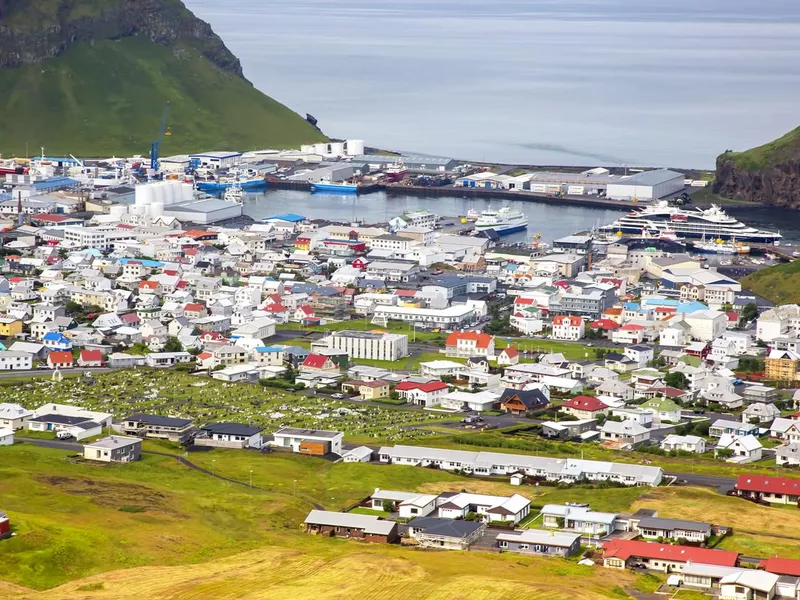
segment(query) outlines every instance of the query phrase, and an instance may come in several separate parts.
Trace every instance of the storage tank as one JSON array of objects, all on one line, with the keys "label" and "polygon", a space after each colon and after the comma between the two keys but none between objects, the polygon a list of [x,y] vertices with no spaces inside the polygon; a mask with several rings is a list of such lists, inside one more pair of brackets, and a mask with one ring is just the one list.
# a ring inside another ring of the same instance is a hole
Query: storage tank
[{"label": "storage tank", "polygon": [[301,145],[300,153],[304,154],[314,154],[315,152],[315,146],[310,144],[305,144],[307,145]]},{"label": "storage tank", "polygon": [[364,154],[364,147],[365,145],[364,140],[346,140],[346,152],[348,156],[355,156]]},{"label": "storage tank", "polygon": [[194,190],[192,185],[187,183],[181,183],[181,202],[186,202],[194,200]]},{"label": "storage tank", "polygon": [[140,206],[146,206],[151,204],[153,200],[153,193],[151,184],[141,184],[136,186],[135,191],[135,205]]},{"label": "storage tank", "polygon": [[150,184],[152,190],[152,197],[151,204],[160,203],[164,203],[165,194],[164,183],[161,182],[157,183]]},{"label": "storage tank", "polygon": [[328,153],[328,145],[324,143],[318,143],[314,145],[314,153],[321,155],[327,155]]},{"label": "storage tank", "polygon": [[164,214],[164,204],[160,203],[154,203],[150,205],[149,215],[152,219],[156,219]]},{"label": "storage tank", "polygon": [[340,142],[331,142],[330,145],[330,154],[336,156],[345,156],[344,147],[344,143]]},{"label": "storage tank", "polygon": [[109,213],[114,219],[120,220],[127,212],[127,207],[123,205],[112,205],[109,209]]}]

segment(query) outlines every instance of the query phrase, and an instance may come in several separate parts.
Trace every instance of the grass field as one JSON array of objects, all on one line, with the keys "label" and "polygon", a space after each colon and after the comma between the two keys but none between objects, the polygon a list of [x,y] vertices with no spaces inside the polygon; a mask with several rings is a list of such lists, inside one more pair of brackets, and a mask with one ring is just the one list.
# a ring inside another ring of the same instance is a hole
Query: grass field
[{"label": "grass field", "polygon": [[795,261],[761,269],[745,277],[741,281],[742,286],[778,304],[796,303],[800,301],[800,261]]},{"label": "grass field", "polygon": [[133,412],[155,413],[170,416],[193,418],[201,425],[213,421],[230,421],[263,424],[268,433],[284,426],[294,426],[343,430],[347,435],[370,440],[398,441],[425,437],[428,432],[407,428],[411,424],[443,422],[446,416],[425,411],[373,407],[316,397],[248,384],[228,384],[200,376],[170,371],[141,369],[119,371],[97,375],[93,378],[75,378],[56,383],[47,379],[30,381],[22,385],[18,382],[0,382],[0,402],[15,402],[34,409],[47,402],[71,402],[93,410],[109,412],[119,419]]},{"label": "grass field", "polygon": [[198,151],[204,147],[246,150],[269,147],[281,148],[298,147],[302,143],[324,140],[324,136],[297,114],[260,92],[244,79],[218,68],[202,55],[201,49],[189,43],[180,43],[172,47],[156,44],[143,37],[129,37],[115,41],[98,39],[93,43],[80,43],[70,48],[61,56],[38,64],[0,71],[0,87],[5,91],[0,106],[0,129],[3,133],[0,150],[5,155],[25,156],[27,142],[28,154],[39,154],[39,146],[45,145],[48,155],[103,156],[140,154],[147,156],[152,141],[157,138],[166,101],[172,103],[168,121],[169,133],[161,147],[161,156]]}]

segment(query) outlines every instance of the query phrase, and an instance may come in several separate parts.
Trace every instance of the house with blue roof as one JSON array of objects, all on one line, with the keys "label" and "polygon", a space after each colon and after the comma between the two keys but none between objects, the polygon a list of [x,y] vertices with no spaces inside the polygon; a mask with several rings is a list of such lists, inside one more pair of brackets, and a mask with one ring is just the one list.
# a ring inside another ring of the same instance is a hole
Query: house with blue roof
[{"label": "house with blue roof", "polygon": [[273,346],[263,346],[261,347],[257,347],[254,352],[254,357],[257,363],[261,365],[278,366],[282,366],[284,361],[284,348]]},{"label": "house with blue roof", "polygon": [[267,223],[273,221],[283,221],[291,223],[298,223],[307,220],[305,216],[294,213],[282,213],[263,218],[262,221]]},{"label": "house with blue roof", "polygon": [[72,341],[59,332],[49,332],[44,335],[42,342],[44,346],[53,351],[71,351],[73,347]]}]

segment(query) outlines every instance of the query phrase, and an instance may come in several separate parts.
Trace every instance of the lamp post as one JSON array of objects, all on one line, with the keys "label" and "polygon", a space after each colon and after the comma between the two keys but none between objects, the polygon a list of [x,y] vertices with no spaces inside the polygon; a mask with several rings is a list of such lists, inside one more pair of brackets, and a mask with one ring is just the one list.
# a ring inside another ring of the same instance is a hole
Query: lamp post
[{"label": "lamp post", "polygon": [[253,486],[253,471],[252,468],[249,472],[249,483],[251,489]]},{"label": "lamp post", "polygon": [[212,476],[215,476],[215,465],[216,459],[212,459]]},{"label": "lamp post", "polygon": [[296,496],[296,485],[297,481],[295,478],[293,481],[293,496],[297,497]]}]

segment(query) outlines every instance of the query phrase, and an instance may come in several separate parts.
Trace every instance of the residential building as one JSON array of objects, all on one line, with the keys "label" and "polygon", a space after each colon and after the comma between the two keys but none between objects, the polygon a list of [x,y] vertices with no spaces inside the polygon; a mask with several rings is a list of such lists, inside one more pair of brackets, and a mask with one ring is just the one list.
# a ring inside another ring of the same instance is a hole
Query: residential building
[{"label": "residential building", "polygon": [[681,420],[681,407],[667,397],[653,398],[639,406],[643,410],[652,413],[654,417],[654,421],[672,423],[679,423]]},{"label": "residential building", "polygon": [[609,407],[597,398],[589,396],[577,396],[564,402],[562,406],[562,411],[579,419],[594,419],[600,414],[607,415]]},{"label": "residential building", "polygon": [[185,443],[190,439],[194,431],[193,421],[189,419],[159,416],[140,413],[136,413],[124,418],[121,429],[124,434],[140,437],[158,439],[165,439],[172,442]]},{"label": "residential building", "polygon": [[548,504],[542,507],[540,512],[543,527],[562,529],[568,529],[587,536],[596,537],[602,537],[612,533],[621,527],[618,523],[620,514],[594,511],[586,504]]},{"label": "residential building", "polygon": [[762,446],[755,436],[751,435],[747,435],[741,436],[729,434],[723,434],[720,438],[715,450],[715,457],[720,455],[720,451],[727,451],[732,453],[730,457],[726,458],[727,462],[742,464],[753,462],[760,460],[762,456]]},{"label": "residential building", "polygon": [[718,419],[711,424],[709,430],[710,437],[720,437],[724,435],[730,435],[743,436],[753,434],[757,434],[758,430],[758,426],[753,424],[723,419]]},{"label": "residential building", "polygon": [[323,345],[329,348],[347,353],[351,359],[361,359],[391,361],[395,361],[408,356],[408,335],[373,331],[344,330],[335,332],[321,340],[318,344]]},{"label": "residential building", "polygon": [[312,510],[305,520],[306,531],[312,534],[339,537],[377,543],[395,543],[398,539],[397,523],[380,519],[376,516],[318,510]]},{"label": "residential building", "polygon": [[0,403],[0,428],[8,429],[14,431],[25,429],[28,420],[34,416],[34,412],[17,404],[7,403]]},{"label": "residential building", "polygon": [[410,403],[426,407],[431,407],[439,404],[441,400],[449,391],[449,387],[446,383],[439,381],[430,381],[425,383],[410,381],[403,381],[398,384],[394,390],[400,397],[405,399]]},{"label": "residential building", "polygon": [[122,436],[113,435],[99,439],[83,446],[83,456],[85,459],[103,462],[132,462],[140,459],[142,450],[142,440],[138,438]]},{"label": "residential building", "polygon": [[775,448],[776,460],[776,464],[779,466],[793,467],[800,466],[800,443],[794,442]]},{"label": "residential building", "polygon": [[33,366],[33,355],[27,352],[13,351],[0,351],[0,370],[4,371],[9,370],[30,370]]},{"label": "residential building", "polygon": [[771,380],[788,382],[800,379],[800,354],[787,350],[772,350],[765,359],[765,377]]},{"label": "residential building", "polygon": [[328,356],[317,354],[309,354],[300,366],[300,372],[325,373],[336,375],[340,374],[340,367]]},{"label": "residential building", "polygon": [[249,448],[260,449],[264,443],[261,433],[264,427],[235,423],[209,423],[201,428],[192,440],[195,446],[241,449]]},{"label": "residential building", "polygon": [[549,391],[546,385],[538,385],[537,387],[527,390],[505,389],[499,400],[501,410],[507,413],[518,415],[524,415],[531,411],[546,408],[549,403]]},{"label": "residential building", "polygon": [[643,564],[647,569],[666,573],[681,572],[688,563],[699,563],[710,565],[732,567],[738,564],[739,554],[735,552],[687,546],[617,539],[603,542],[603,565],[608,568],[622,569],[638,564]]},{"label": "residential building", "polygon": [[498,366],[508,366],[518,364],[519,360],[519,353],[515,347],[511,345],[509,345],[500,352],[497,356],[497,362]]},{"label": "residential building", "polygon": [[437,505],[438,517],[442,518],[463,519],[471,513],[475,514],[477,519],[489,522],[509,522],[515,524],[527,517],[530,511],[530,500],[518,494],[506,497],[466,493],[462,492],[448,497]]},{"label": "residential building", "polygon": [[566,557],[577,553],[580,548],[581,535],[572,533],[547,531],[532,529],[527,529],[518,533],[502,533],[497,536],[497,545],[502,550],[524,554]]},{"label": "residential building", "polygon": [[698,436],[688,435],[683,436],[674,434],[670,434],[665,437],[660,446],[664,451],[680,451],[691,452],[701,454],[706,451],[706,440]]},{"label": "residential building", "polygon": [[746,407],[742,412],[742,422],[747,423],[772,423],[776,418],[780,417],[780,411],[773,403],[756,402]]},{"label": "residential building", "polygon": [[146,366],[153,368],[168,368],[180,363],[190,363],[194,358],[190,353],[180,351],[178,352],[152,352],[146,355],[145,360]]},{"label": "residential building", "polygon": [[342,383],[342,391],[356,394],[364,400],[374,400],[390,396],[390,386],[389,382],[381,380],[373,380],[371,381],[346,381]]},{"label": "residential building", "polygon": [[654,517],[645,517],[638,521],[637,528],[641,537],[650,540],[659,539],[703,543],[712,535],[712,525],[708,523],[674,519],[670,519]]},{"label": "residential building", "polygon": [[624,420],[621,422],[607,420],[600,429],[601,439],[609,445],[623,449],[634,449],[650,439],[650,429],[647,428],[632,420]]},{"label": "residential building", "polygon": [[323,456],[331,453],[342,455],[343,432],[294,428],[285,427],[280,429],[273,434],[274,446],[289,448],[296,453]]},{"label": "residential building", "polygon": [[488,334],[474,331],[467,331],[463,332],[454,332],[448,335],[445,344],[447,357],[457,357],[466,358],[478,356],[482,356],[488,358],[494,358],[495,354],[494,337]]},{"label": "residential building", "polygon": [[480,522],[422,516],[414,519],[408,524],[409,536],[417,541],[419,547],[457,550],[466,550],[484,534],[486,523]]},{"label": "residential building", "polygon": [[541,435],[546,438],[560,440],[568,440],[579,437],[588,432],[595,432],[597,424],[597,420],[593,419],[583,419],[585,420],[563,421],[556,422],[550,421],[542,423]]},{"label": "residential building", "polygon": [[553,318],[551,339],[574,341],[580,340],[584,337],[585,327],[583,320],[579,316],[560,315]]},{"label": "residential building", "polygon": [[767,475],[740,474],[734,489],[739,496],[750,499],[763,501],[776,504],[786,504],[797,505],[800,495],[800,479],[792,479],[783,477]]}]

